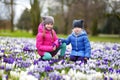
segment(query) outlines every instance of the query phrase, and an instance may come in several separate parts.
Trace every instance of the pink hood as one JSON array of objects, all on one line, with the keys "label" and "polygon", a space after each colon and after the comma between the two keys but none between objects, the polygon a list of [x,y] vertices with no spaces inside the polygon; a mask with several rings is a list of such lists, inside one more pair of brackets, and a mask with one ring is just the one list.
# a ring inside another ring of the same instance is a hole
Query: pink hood
[{"label": "pink hood", "polygon": [[40,23],[38,27],[38,33],[42,32],[43,30],[44,24],[42,23]]},{"label": "pink hood", "polygon": [[38,32],[38,33],[36,37],[36,45],[39,55],[42,56],[44,55],[44,52],[52,52],[53,51],[53,47],[54,43],[57,47],[59,47],[58,38],[55,31],[53,30],[52,29],[53,33],[53,37],[52,38],[51,31],[47,30],[45,32],[45,36],[43,39],[43,30],[44,26],[42,22],[40,25],[39,23]]}]

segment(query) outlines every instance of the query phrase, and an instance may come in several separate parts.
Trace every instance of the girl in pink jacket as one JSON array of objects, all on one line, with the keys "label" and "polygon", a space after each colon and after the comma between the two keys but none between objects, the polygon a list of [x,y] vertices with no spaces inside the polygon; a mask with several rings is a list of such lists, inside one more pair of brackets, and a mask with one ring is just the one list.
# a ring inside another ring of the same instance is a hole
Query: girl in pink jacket
[{"label": "girl in pink jacket", "polygon": [[51,16],[46,16],[44,17],[43,18],[43,22],[39,24],[38,31],[38,33],[36,37],[36,45],[38,53],[41,57],[43,60],[49,60],[54,56],[55,56],[60,49],[61,49],[61,51],[59,57],[59,58],[63,58],[66,50],[66,44],[64,43],[60,44],[60,43],[56,34],[56,33],[53,28],[54,20],[55,19]]}]

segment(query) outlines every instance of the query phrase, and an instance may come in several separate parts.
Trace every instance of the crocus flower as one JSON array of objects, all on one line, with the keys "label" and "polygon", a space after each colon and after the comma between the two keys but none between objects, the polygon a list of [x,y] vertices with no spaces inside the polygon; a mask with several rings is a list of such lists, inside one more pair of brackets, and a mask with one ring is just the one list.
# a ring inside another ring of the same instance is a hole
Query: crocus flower
[{"label": "crocus flower", "polygon": [[48,72],[53,70],[54,69],[50,66],[45,66],[45,71]]},{"label": "crocus flower", "polygon": [[110,73],[113,73],[114,69],[112,68],[110,68],[108,69]]},{"label": "crocus flower", "polygon": [[8,75],[7,74],[3,74],[2,76],[2,80],[8,80]]}]

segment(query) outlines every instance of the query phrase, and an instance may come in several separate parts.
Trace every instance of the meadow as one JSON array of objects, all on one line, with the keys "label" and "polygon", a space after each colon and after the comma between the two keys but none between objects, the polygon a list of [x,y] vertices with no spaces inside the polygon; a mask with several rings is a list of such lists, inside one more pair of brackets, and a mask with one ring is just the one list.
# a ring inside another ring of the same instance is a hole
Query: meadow
[{"label": "meadow", "polygon": [[[0,36],[9,37],[19,37],[30,38],[34,38],[37,36],[34,35],[33,37],[32,33],[31,33],[24,31],[16,30],[18,31],[11,32],[8,30],[0,30]],[[110,35],[96,36],[90,36],[89,34],[89,39],[90,41],[99,42],[97,41],[104,42],[120,42],[120,36],[118,35]],[[58,37],[63,38],[67,38],[68,35],[58,34]]]},{"label": "meadow", "polygon": [[[86,64],[80,61],[73,62],[69,60],[70,53],[72,48],[71,49],[71,45],[68,45],[67,48],[65,55],[65,59],[61,60],[58,60],[58,57],[59,53],[52,59],[48,61],[43,61],[37,53],[37,50],[35,46],[35,36],[31,36],[31,34],[24,35],[23,32],[19,33],[19,37],[17,33],[16,34],[11,33],[11,37],[10,35],[5,35],[1,34],[0,41],[0,80],[120,80],[120,39],[117,37],[102,37],[104,38],[98,37],[93,37],[89,36],[90,40],[91,48],[92,48],[91,53],[91,57]],[[59,37],[64,38],[68,37],[66,36],[68,35],[59,35]]]}]

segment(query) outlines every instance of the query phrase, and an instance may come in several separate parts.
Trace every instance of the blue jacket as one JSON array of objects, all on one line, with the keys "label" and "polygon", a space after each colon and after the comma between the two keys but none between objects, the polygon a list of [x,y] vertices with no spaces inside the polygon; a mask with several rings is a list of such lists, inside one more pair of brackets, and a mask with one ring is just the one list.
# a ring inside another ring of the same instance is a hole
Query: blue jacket
[{"label": "blue jacket", "polygon": [[71,43],[72,49],[72,51],[70,55],[77,56],[85,57],[90,58],[91,50],[90,42],[89,42],[87,34],[85,30],[83,30],[77,37],[74,32],[73,32],[69,35],[67,39],[63,39],[62,42],[65,42],[67,45]]}]

